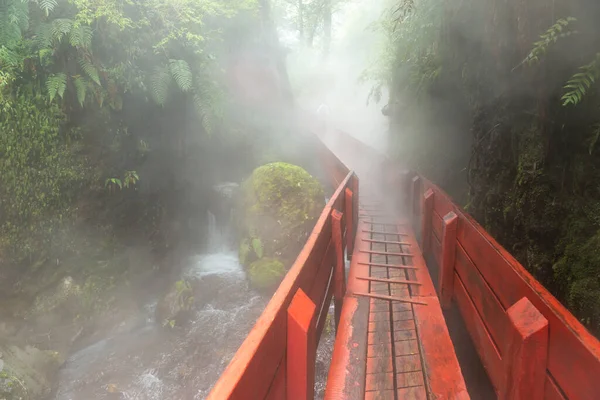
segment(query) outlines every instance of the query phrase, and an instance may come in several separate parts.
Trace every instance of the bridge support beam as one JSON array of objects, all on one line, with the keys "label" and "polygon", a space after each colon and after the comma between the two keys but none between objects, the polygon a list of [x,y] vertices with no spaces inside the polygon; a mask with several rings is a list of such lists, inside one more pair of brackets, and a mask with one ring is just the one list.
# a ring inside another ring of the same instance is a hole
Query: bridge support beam
[{"label": "bridge support beam", "polygon": [[[338,328],[345,291],[345,260],[344,253],[343,230],[342,222],[343,214],[336,210],[333,210],[331,215],[332,221],[332,237],[335,249],[334,282],[334,301],[335,321],[336,333]],[[348,225],[347,230],[347,234],[350,234],[350,228]]]},{"label": "bridge support beam", "polygon": [[316,351],[316,306],[302,289],[298,289],[295,294],[290,305],[287,310],[287,347],[286,364],[287,368],[286,379],[286,400],[314,400],[314,394],[315,373]]},{"label": "bridge support beam", "polygon": [[430,244],[432,224],[432,218],[434,197],[434,193],[432,189],[428,189],[423,196],[422,201],[421,231],[421,242],[422,252],[424,256],[428,253]]},{"label": "bridge support beam", "polygon": [[438,292],[441,308],[448,309],[451,305],[453,295],[456,251],[458,216],[452,211],[444,216],[443,221],[441,244],[441,262],[439,267],[438,284]]},{"label": "bridge support beam", "polygon": [[504,383],[499,398],[501,400],[544,400],[544,394],[547,364],[548,344],[548,321],[525,296],[524,297],[507,310],[509,321],[509,337],[504,354],[505,362],[505,372]]}]

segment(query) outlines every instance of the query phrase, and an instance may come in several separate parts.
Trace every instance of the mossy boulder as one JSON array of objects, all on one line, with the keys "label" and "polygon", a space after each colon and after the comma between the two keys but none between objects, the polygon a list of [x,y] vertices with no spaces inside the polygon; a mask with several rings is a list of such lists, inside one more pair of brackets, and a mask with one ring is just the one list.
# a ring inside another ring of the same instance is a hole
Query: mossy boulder
[{"label": "mossy boulder", "polygon": [[255,169],[250,177],[242,184],[237,212],[238,230],[240,241],[240,262],[247,267],[255,261],[264,257],[280,259],[285,267],[289,267],[301,249],[320,214],[325,204],[323,188],[319,181],[299,166],[281,162],[276,162],[264,165]]},{"label": "mossy boulder", "polygon": [[283,262],[275,258],[264,257],[257,260],[250,264],[248,268],[248,277],[252,286],[259,290],[268,290],[274,288],[281,280],[285,274],[285,267]]}]

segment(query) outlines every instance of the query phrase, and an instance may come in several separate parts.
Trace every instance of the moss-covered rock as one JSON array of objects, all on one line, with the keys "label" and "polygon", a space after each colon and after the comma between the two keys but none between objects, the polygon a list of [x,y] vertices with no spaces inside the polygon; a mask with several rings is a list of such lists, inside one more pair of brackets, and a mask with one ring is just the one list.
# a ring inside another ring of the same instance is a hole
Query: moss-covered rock
[{"label": "moss-covered rock", "polygon": [[285,274],[285,267],[282,261],[275,258],[266,257],[257,260],[250,264],[248,271],[248,277],[252,286],[259,290],[266,290],[274,288],[281,280]]},{"label": "moss-covered rock", "polygon": [[237,211],[238,230],[240,241],[239,255],[241,263],[247,267],[264,257],[278,259],[285,267],[289,267],[303,246],[325,204],[323,188],[319,181],[300,167],[287,163],[277,162],[264,165],[254,170],[251,176],[243,183]]}]

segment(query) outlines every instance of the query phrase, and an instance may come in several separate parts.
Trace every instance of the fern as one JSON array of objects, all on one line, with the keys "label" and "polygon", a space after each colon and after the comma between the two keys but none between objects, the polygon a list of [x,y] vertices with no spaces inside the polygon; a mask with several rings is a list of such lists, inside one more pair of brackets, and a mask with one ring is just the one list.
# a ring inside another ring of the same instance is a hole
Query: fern
[{"label": "fern", "polygon": [[38,3],[41,9],[45,11],[46,15],[47,17],[52,10],[58,5],[58,1],[56,0],[37,0],[36,2]]},{"label": "fern", "polygon": [[152,96],[156,102],[160,105],[164,105],[167,99],[170,85],[171,81],[171,76],[169,72],[166,68],[162,67],[157,67],[151,77],[151,92]]},{"label": "fern", "polygon": [[87,91],[89,84],[89,83],[85,78],[78,75],[74,77],[74,84],[76,91],[77,97],[79,104],[83,107],[85,102]]},{"label": "fern", "polygon": [[69,33],[69,41],[72,46],[78,48],[89,49],[91,46],[93,33],[92,29],[88,26],[83,25],[79,25],[71,29]]},{"label": "fern", "polygon": [[23,57],[16,52],[10,49],[0,45],[0,66],[7,65],[5,66],[16,67],[23,61]]},{"label": "fern", "polygon": [[63,73],[58,73],[53,75],[47,78],[46,86],[51,102],[57,95],[62,98],[64,94],[66,87],[66,75]]},{"label": "fern", "polygon": [[598,53],[592,62],[579,68],[581,72],[576,73],[572,76],[564,87],[564,89],[567,89],[566,93],[562,96],[563,106],[572,105],[576,105],[581,102],[586,93],[600,76],[600,53]]},{"label": "fern", "polygon": [[184,60],[175,60],[171,59],[173,60],[169,60],[169,69],[173,78],[179,87],[182,91],[186,92],[190,90],[192,86],[192,73],[189,64]]},{"label": "fern", "polygon": [[223,111],[225,102],[222,90],[213,82],[206,80],[203,84],[196,87],[193,99],[202,121],[202,126],[209,135],[215,132],[216,128],[221,124],[223,117]]},{"label": "fern", "polygon": [[34,41],[38,48],[48,48],[52,46],[53,38],[53,33],[52,24],[48,23],[40,23],[35,30]]},{"label": "fern", "polygon": [[4,46],[10,49],[14,47],[22,37],[22,32],[28,29],[29,19],[28,5],[27,1],[21,0],[2,0],[0,3],[0,45]]},{"label": "fern", "polygon": [[51,26],[51,31],[52,39],[58,42],[60,42],[64,36],[68,35],[71,31],[73,27],[73,22],[71,19],[61,18],[57,18],[52,21]]},{"label": "fern", "polygon": [[79,63],[81,67],[86,74],[92,81],[98,85],[101,85],[98,71],[94,65],[86,58],[80,58]]},{"label": "fern", "polygon": [[533,49],[521,63],[521,64],[526,63],[531,66],[534,62],[539,62],[541,57],[546,54],[547,51],[552,44],[556,43],[559,38],[563,38],[578,33],[577,31],[569,30],[569,24],[576,21],[576,18],[572,17],[569,17],[560,19],[543,34],[540,37],[541,40],[533,43]]}]

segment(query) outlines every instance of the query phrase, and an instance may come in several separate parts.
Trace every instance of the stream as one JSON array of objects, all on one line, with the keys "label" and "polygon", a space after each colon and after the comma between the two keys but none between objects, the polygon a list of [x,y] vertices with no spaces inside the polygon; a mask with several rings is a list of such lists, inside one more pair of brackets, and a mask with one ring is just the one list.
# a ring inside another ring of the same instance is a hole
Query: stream
[{"label": "stream", "polygon": [[[239,262],[237,253],[228,242],[229,226],[219,226],[214,215],[209,214],[209,240],[208,251],[204,254],[192,256],[181,273],[181,278],[197,281],[202,298],[194,309],[190,322],[183,327],[165,328],[154,318],[158,297],[146,304],[143,312],[132,315],[121,323],[119,329],[70,355],[59,372],[59,382],[55,400],[119,399],[136,400],[205,399],[212,387],[228,364],[261,313],[269,299],[249,288],[243,268]],[[317,355],[317,374],[315,387],[317,397],[322,399],[333,339],[333,333],[324,331]]]}]

